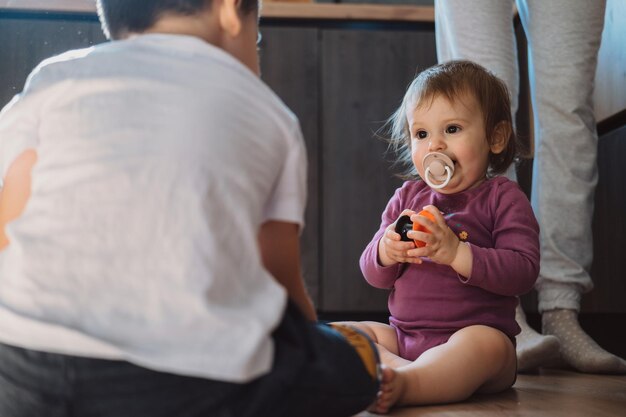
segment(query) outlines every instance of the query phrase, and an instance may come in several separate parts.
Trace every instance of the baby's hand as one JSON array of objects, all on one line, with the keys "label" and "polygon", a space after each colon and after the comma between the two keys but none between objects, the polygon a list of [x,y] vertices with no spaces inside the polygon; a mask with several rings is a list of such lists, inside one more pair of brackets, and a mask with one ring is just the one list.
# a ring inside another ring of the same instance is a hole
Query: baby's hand
[{"label": "baby's hand", "polygon": [[421,257],[427,257],[439,264],[450,265],[455,259],[460,243],[460,241],[456,235],[447,225],[443,216],[435,206],[430,205],[423,208],[433,215],[435,222],[432,221],[425,216],[416,215],[411,215],[411,221],[418,223],[428,229],[429,233],[411,230],[407,233],[407,237],[417,240],[423,241],[426,245],[420,248],[416,248],[408,251],[406,255],[408,258]]},{"label": "baby's hand", "polygon": [[[415,248],[415,244],[413,242],[401,241],[401,235],[395,231],[397,220],[387,227],[382,237],[379,241],[378,250],[379,263],[383,266],[389,266],[398,263],[422,263],[422,259],[418,256],[408,254]],[[416,213],[410,210],[405,210],[400,214],[399,218],[405,215],[413,217]]]}]

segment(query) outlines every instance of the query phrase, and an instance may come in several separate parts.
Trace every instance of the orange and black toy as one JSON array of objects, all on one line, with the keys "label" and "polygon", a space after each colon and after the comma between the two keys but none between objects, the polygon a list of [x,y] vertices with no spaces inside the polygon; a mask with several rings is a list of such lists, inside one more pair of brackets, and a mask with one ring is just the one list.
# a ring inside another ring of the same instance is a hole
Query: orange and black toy
[{"label": "orange and black toy", "polygon": [[[428,229],[417,222],[413,223],[408,215],[403,215],[397,220],[395,228],[395,232],[401,235],[401,241],[413,241],[417,248],[426,246],[426,243],[420,240],[413,240],[407,236],[407,232],[411,230],[419,231],[427,233],[431,233]],[[426,210],[423,210],[418,213],[418,215],[423,216],[434,222],[435,220],[433,214]]]}]

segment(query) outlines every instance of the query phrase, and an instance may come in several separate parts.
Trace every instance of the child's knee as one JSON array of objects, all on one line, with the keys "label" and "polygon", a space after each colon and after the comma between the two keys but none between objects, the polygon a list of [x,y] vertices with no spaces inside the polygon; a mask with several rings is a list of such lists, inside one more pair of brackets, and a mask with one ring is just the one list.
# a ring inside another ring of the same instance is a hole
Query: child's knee
[{"label": "child's knee", "polygon": [[491,376],[478,391],[482,393],[493,393],[500,392],[511,387],[514,383],[516,379],[517,361],[515,347],[511,339],[502,332],[494,328],[486,326],[473,326],[478,328],[474,329],[475,345],[478,350],[476,353],[479,359],[488,359]]},{"label": "child's knee", "polygon": [[488,326],[480,325],[476,325],[465,328],[457,333],[463,332],[463,336],[471,339],[471,346],[476,349],[476,353],[482,357],[490,358],[494,361],[507,361],[510,357],[515,355],[515,349],[513,343],[509,337],[499,330]]}]

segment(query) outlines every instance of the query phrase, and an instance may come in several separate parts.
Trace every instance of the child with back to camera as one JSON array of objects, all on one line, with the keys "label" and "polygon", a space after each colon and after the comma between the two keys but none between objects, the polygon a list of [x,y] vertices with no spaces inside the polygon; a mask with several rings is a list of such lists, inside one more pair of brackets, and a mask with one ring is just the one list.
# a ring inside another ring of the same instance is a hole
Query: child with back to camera
[{"label": "child with back to camera", "polygon": [[[456,402],[466,399],[474,393],[495,393],[510,388],[516,379],[515,335],[520,331],[515,319],[516,296],[530,291],[538,275],[539,261],[538,226],[528,200],[516,183],[496,175],[505,171],[514,159],[516,148],[506,87],[501,81],[478,65],[467,61],[455,61],[433,67],[422,72],[410,85],[401,105],[391,119],[391,144],[410,168],[403,186],[397,190],[384,211],[380,228],[362,254],[360,265],[365,278],[372,286],[392,290],[389,298],[390,324],[371,322],[350,323],[367,333],[377,343],[385,368],[382,392],[373,410],[386,413],[392,406]],[[407,237],[425,246],[402,240],[396,229],[397,220],[405,215],[427,231],[408,230]],[[429,213],[425,216],[416,214],[423,209]]]},{"label": "child with back to camera", "polygon": [[367,337],[346,327],[333,328],[315,323],[316,314],[301,277],[299,258],[299,231],[303,224],[306,191],[306,153],[298,120],[260,78],[257,47],[259,0],[98,0],[99,15],[110,42],[47,59],[32,72],[22,92],[0,114],[0,365],[0,415],[13,417],[89,415],[170,417],[215,416],[260,417],[351,416],[373,403],[378,389],[378,353]]}]

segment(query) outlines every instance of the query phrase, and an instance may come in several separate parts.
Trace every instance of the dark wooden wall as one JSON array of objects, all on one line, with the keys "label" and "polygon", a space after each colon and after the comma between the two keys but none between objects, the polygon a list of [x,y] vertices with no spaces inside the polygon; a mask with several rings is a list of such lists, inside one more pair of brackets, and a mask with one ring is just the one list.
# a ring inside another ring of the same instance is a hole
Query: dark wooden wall
[{"label": "dark wooden wall", "polygon": [[320,288],[319,277],[320,270],[319,219],[320,204],[318,200],[320,171],[319,162],[320,158],[319,123],[320,114],[319,99],[320,80],[318,67],[320,59],[319,30],[314,27],[304,28],[297,30],[291,27],[266,27],[262,28],[263,38],[260,51],[262,77],[298,116],[305,138],[309,160],[308,167],[308,198],[304,229],[301,240],[303,274],[311,295],[317,305],[319,301]]},{"label": "dark wooden wall", "polygon": [[365,283],[358,265],[359,257],[379,226],[382,212],[393,192],[401,183],[390,168],[391,155],[384,155],[388,145],[376,137],[375,133],[400,104],[406,88],[417,72],[436,63],[433,30],[418,30],[411,31],[334,29],[325,31],[323,38],[324,51],[322,64],[324,113],[322,121],[322,208],[321,244],[323,249],[321,283],[322,281],[321,305],[328,310],[366,311],[374,307],[386,309],[387,291],[375,289]]},{"label": "dark wooden wall", "polygon": [[[596,288],[583,297],[583,311],[601,313],[626,313],[626,165],[624,161],[626,157],[626,118],[621,127],[600,135],[598,150],[598,184],[595,195],[595,203],[593,223],[593,234],[592,238],[594,243],[594,258],[591,273]],[[626,338],[626,324],[622,323],[622,333]]]}]

